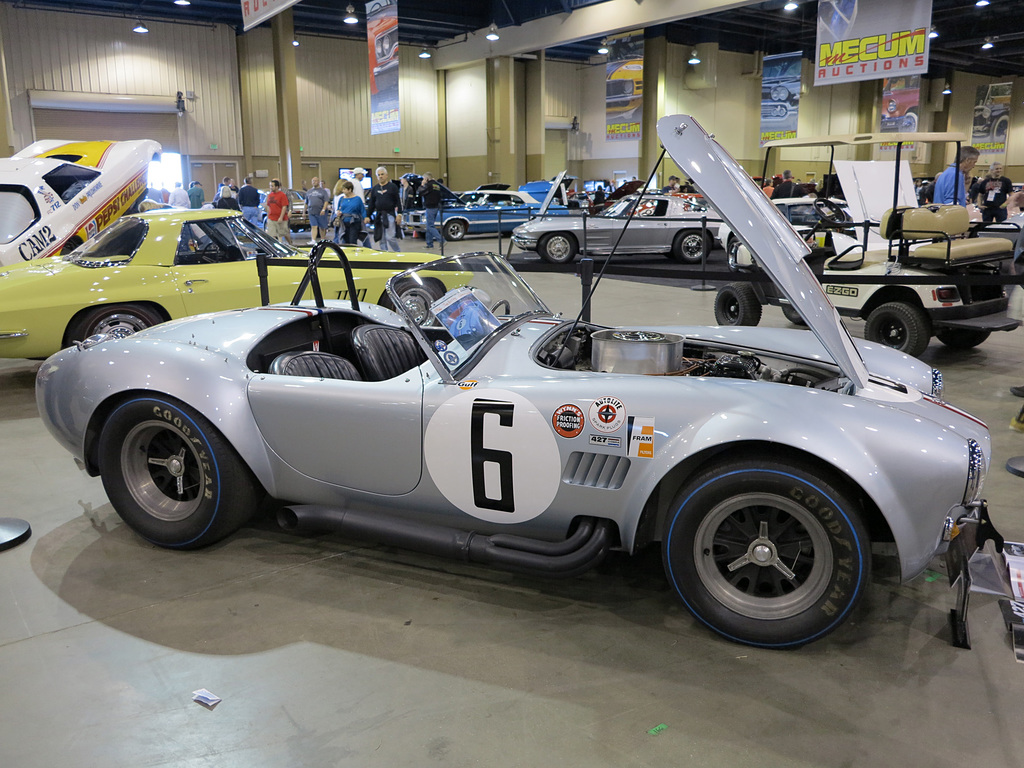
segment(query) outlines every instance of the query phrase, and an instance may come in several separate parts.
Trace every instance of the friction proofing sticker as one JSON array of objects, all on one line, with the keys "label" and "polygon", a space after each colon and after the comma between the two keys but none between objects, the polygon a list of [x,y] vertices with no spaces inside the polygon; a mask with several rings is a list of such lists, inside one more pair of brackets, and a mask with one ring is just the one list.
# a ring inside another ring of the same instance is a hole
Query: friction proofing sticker
[{"label": "friction proofing sticker", "polygon": [[629,417],[627,432],[629,436],[628,456],[642,458],[653,458],[653,452],[655,421],[655,417]]},{"label": "friction proofing sticker", "polygon": [[598,431],[608,433],[618,430],[625,421],[626,411],[622,401],[612,396],[605,396],[596,400],[590,405],[588,416],[590,424]]},{"label": "friction proofing sticker", "polygon": [[477,519],[502,524],[517,524],[540,516],[551,504],[560,486],[561,466],[556,436],[552,432],[548,416],[522,395],[508,390],[487,388],[461,391],[441,403],[428,421],[424,437],[424,456],[428,472],[437,489],[454,507]]},{"label": "friction proofing sticker", "polygon": [[565,438],[575,438],[581,434],[585,424],[584,413],[579,407],[573,404],[564,404],[556,409],[552,416],[552,425],[557,434]]}]

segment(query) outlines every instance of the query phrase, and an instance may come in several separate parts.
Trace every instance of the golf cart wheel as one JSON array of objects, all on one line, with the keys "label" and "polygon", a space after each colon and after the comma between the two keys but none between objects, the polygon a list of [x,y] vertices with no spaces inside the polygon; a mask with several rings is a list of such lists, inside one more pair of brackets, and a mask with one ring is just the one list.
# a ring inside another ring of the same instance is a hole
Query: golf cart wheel
[{"label": "golf cart wheel", "polygon": [[795,325],[806,326],[806,323],[798,311],[790,304],[782,304],[780,307],[784,315],[788,321]]},{"label": "golf cart wheel", "polygon": [[742,326],[757,326],[762,316],[762,307],[752,287],[745,283],[733,283],[721,287],[716,296],[714,309],[716,321],[719,325]]},{"label": "golf cart wheel", "polygon": [[977,346],[984,342],[991,335],[990,331],[975,330],[962,328],[940,328],[935,330],[935,336],[940,342],[949,347],[955,349],[969,349]]},{"label": "golf cart wheel", "polygon": [[917,358],[927,347],[931,336],[930,320],[924,310],[918,306],[902,302],[888,302],[877,307],[868,314],[865,330],[865,339],[885,345]]}]

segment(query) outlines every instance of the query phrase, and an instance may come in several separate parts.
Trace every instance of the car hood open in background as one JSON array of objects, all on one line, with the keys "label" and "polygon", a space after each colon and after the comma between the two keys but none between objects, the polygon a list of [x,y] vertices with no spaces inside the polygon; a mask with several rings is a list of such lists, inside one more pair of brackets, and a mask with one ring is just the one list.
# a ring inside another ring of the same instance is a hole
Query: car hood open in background
[{"label": "car hood open in background", "polygon": [[868,385],[868,371],[838,313],[825,294],[823,288],[804,259],[810,252],[810,248],[737,162],[689,115],[661,117],[657,124],[658,136],[667,151],[683,172],[719,213],[731,229],[748,247],[753,257],[797,310],[846,376],[860,389]]}]

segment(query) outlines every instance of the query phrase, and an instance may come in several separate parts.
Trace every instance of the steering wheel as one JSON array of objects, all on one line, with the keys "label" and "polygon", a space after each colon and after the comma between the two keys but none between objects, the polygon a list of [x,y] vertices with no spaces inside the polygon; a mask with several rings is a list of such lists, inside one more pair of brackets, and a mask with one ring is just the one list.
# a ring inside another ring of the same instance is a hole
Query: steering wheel
[{"label": "steering wheel", "polygon": [[814,200],[813,206],[817,215],[823,223],[833,227],[846,227],[852,220],[844,209],[832,201],[827,198],[819,197]]},{"label": "steering wheel", "polygon": [[219,250],[218,244],[212,241],[203,246],[198,255],[200,261],[204,263],[215,263],[218,261],[216,252]]}]

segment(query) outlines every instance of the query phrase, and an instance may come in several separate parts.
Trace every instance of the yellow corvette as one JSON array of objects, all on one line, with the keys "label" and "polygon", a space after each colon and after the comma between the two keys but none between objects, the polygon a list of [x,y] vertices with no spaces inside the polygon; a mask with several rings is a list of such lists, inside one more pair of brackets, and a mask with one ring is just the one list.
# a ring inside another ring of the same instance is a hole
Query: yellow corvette
[{"label": "yellow corvette", "polygon": [[[224,210],[162,210],[123,217],[65,257],[48,257],[0,269],[0,358],[41,358],[97,333],[126,334],[171,319],[213,311],[260,305],[260,289],[256,257],[261,252],[272,258],[305,256],[308,252],[294,249],[271,239],[245,221],[236,212]],[[352,265],[359,299],[390,306],[384,287],[390,277],[425,261],[421,254],[385,253],[357,247],[345,247]],[[417,319],[427,317],[429,304],[444,294],[444,285],[427,281],[400,289],[403,300]],[[305,270],[272,266],[269,270],[270,302],[290,301]],[[343,269],[325,269],[320,274],[325,298],[347,299]]]}]

